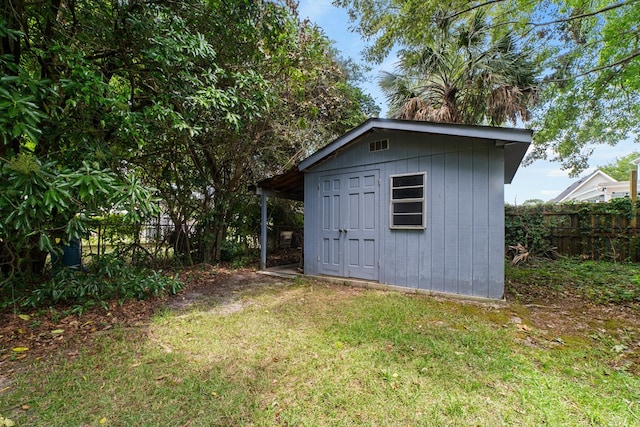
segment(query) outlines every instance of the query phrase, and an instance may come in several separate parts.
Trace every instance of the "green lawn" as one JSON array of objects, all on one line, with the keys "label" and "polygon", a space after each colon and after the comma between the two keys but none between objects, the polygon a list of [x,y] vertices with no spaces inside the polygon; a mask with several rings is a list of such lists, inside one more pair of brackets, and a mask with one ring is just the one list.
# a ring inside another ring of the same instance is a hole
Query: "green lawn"
[{"label": "green lawn", "polygon": [[[203,307],[187,312],[163,312],[152,320],[148,328],[118,328],[96,338],[95,344],[84,346],[76,357],[63,354],[54,360],[42,360],[14,377],[15,382],[0,392],[0,416],[8,417],[18,425],[55,426],[177,426],[294,425],[309,426],[364,425],[485,426],[520,425],[615,426],[640,425],[640,378],[625,369],[611,367],[612,343],[604,329],[600,336],[554,336],[529,325],[523,306],[480,305],[306,281],[246,293],[232,306]],[[522,322],[513,321],[516,310]]]}]

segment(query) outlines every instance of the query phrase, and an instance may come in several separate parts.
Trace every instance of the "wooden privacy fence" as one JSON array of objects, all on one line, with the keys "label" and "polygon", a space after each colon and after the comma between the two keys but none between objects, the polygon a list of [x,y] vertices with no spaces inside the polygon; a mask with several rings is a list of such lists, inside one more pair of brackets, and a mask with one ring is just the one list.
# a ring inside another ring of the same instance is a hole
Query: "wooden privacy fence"
[{"label": "wooden privacy fence", "polygon": [[579,256],[589,259],[600,259],[640,261],[640,247],[639,210],[631,208],[631,201],[623,201],[612,204],[607,203],[609,209],[593,204],[543,205],[528,207],[517,207],[507,206],[505,221],[505,243],[507,247],[522,244],[532,255],[550,255],[556,253],[564,255]]}]

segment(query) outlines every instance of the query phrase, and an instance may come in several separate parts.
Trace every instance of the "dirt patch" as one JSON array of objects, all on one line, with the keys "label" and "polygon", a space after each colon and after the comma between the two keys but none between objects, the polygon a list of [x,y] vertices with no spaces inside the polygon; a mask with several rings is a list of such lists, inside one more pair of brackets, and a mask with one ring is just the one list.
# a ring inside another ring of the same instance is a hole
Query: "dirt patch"
[{"label": "dirt patch", "polygon": [[186,273],[185,278],[187,285],[179,294],[171,297],[167,302],[165,307],[172,310],[187,310],[200,307],[223,306],[237,306],[239,295],[246,291],[275,286],[283,283],[282,279],[275,277],[259,274],[254,270],[247,269],[233,270],[209,267],[205,268],[199,267],[190,270]]},{"label": "dirt patch", "polygon": [[43,359],[57,353],[67,354],[71,359],[78,354],[78,349],[92,342],[93,338],[115,327],[145,327],[156,312],[161,309],[184,311],[199,308],[214,310],[221,315],[227,315],[241,310],[245,305],[240,299],[241,294],[247,290],[264,288],[284,284],[283,279],[262,275],[251,269],[237,270],[201,265],[181,271],[181,278],[186,284],[180,293],[171,297],[153,298],[144,301],[130,300],[121,304],[117,301],[112,301],[107,304],[107,308],[98,307],[88,310],[79,316],[63,314],[72,307],[58,307],[54,310],[11,313],[0,313],[0,376],[0,391],[6,387],[11,373],[27,362]]}]

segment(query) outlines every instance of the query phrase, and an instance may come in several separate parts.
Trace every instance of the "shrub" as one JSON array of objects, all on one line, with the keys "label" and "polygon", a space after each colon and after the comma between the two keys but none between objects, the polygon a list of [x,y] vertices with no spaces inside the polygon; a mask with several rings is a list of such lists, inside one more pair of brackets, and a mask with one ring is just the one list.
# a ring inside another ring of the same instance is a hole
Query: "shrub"
[{"label": "shrub", "polygon": [[12,306],[20,306],[33,308],[60,304],[73,305],[72,311],[78,314],[96,305],[101,305],[106,308],[108,300],[117,299],[121,302],[127,299],[143,299],[164,294],[176,294],[184,285],[177,279],[177,275],[173,276],[145,268],[131,266],[113,254],[108,254],[89,264],[87,270],[78,270],[67,268],[61,268],[53,271],[51,278],[30,291],[18,292],[11,300],[7,299],[0,303],[0,308],[6,308]]}]

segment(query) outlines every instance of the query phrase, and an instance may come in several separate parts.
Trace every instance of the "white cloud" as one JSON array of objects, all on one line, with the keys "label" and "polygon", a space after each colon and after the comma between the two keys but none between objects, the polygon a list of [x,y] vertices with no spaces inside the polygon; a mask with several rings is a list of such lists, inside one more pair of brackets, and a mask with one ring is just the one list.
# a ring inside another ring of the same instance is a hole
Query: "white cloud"
[{"label": "white cloud", "polygon": [[333,11],[334,7],[331,0],[307,0],[305,1],[301,1],[299,5],[299,15],[302,20],[309,18],[312,22],[317,22],[324,16],[331,13]]},{"label": "white cloud", "polygon": [[549,177],[568,177],[568,172],[567,170],[563,170],[559,168],[555,168],[555,169],[548,170],[545,175]]}]

